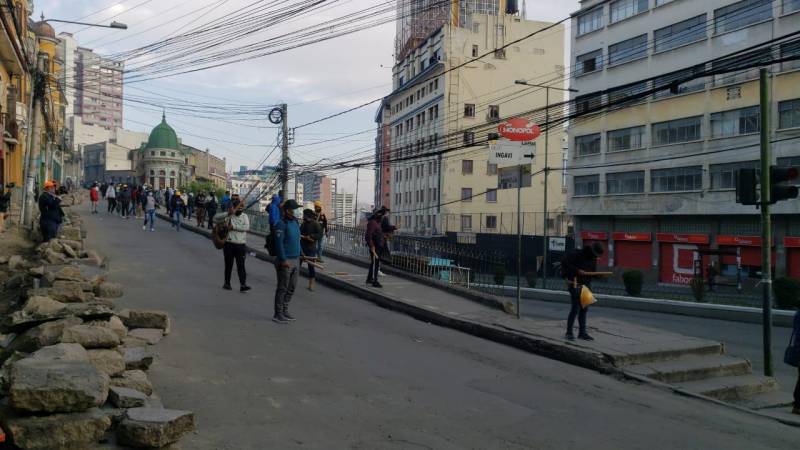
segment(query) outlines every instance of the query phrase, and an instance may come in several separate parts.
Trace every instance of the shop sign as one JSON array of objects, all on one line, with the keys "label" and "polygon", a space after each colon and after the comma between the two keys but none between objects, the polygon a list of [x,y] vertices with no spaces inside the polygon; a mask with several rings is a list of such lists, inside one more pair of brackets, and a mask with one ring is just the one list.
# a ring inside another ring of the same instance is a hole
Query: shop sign
[{"label": "shop sign", "polygon": [[615,241],[630,241],[649,242],[652,240],[651,233],[641,232],[615,232],[611,235]]},{"label": "shop sign", "polygon": [[709,239],[708,235],[704,234],[692,234],[670,233],[657,233],[656,238],[659,242],[685,243],[696,244],[709,244]]}]

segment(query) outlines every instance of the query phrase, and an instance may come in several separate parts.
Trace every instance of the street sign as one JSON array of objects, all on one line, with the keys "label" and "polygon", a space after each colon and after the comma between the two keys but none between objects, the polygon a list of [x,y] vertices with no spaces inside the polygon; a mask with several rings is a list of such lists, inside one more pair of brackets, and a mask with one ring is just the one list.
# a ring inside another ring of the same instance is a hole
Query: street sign
[{"label": "street sign", "polygon": [[[514,167],[498,168],[498,189],[515,189],[518,187],[519,171],[520,166],[512,166]],[[531,187],[532,183],[531,169],[531,165],[522,165],[522,188]]]},{"label": "street sign", "polygon": [[536,146],[534,142],[511,141],[503,139],[490,142],[489,147],[489,163],[496,164],[498,168],[502,168],[527,164],[531,164],[535,155],[536,150]]},{"label": "street sign", "polygon": [[548,247],[550,251],[564,252],[566,248],[566,238],[562,237],[549,237],[549,243]]},{"label": "street sign", "polygon": [[541,133],[539,126],[526,119],[520,118],[514,118],[502,123],[498,127],[498,131],[501,136],[511,141],[519,141],[517,142],[531,141],[537,138]]}]

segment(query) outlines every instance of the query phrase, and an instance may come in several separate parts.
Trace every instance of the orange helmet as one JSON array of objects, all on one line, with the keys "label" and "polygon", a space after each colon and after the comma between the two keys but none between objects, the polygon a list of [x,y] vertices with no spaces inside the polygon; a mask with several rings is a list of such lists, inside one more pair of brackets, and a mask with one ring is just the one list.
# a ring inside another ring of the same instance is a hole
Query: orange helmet
[{"label": "orange helmet", "polygon": [[57,184],[56,183],[55,181],[51,180],[46,180],[44,184],[44,189],[55,188]]}]

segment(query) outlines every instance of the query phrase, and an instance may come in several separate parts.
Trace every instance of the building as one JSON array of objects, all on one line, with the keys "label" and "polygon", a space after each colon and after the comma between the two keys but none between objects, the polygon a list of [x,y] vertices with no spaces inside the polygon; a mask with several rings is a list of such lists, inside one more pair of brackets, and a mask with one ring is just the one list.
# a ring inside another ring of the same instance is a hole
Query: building
[{"label": "building", "polygon": [[[567,212],[574,216],[577,244],[601,241],[609,250],[600,264],[617,269],[642,269],[651,280],[672,284],[688,284],[694,273],[697,250],[706,249],[740,253],[745,278],[760,278],[761,248],[759,209],[735,203],[734,174],[737,169],[759,165],[759,104],[758,69],[714,74],[670,86],[665,73],[674,80],[722,67],[711,60],[800,30],[800,2],[759,0],[736,1],[584,0],[572,19],[572,87],[581,91],[575,98],[578,110],[607,100],[622,99],[631,92],[667,86],[652,95],[626,103],[612,111],[576,119],[569,128],[570,180]],[[800,164],[800,152],[797,141],[787,139],[800,137],[800,76],[798,60],[771,65],[771,139],[778,141],[772,147],[772,164]],[[773,207],[775,273],[800,277],[800,201],[785,201]],[[736,276],[736,255],[714,255],[724,275]],[[799,55],[800,45],[783,45],[764,57]],[[711,261],[697,258],[701,268]],[[606,95],[594,94],[609,89]]]},{"label": "building", "polygon": [[[232,194],[238,194],[247,199],[248,203],[255,202],[254,209],[258,211],[265,211],[271,200],[272,196],[278,194],[281,188],[278,182],[278,175],[280,171],[280,167],[264,165],[261,169],[249,169],[245,166],[241,166],[239,171],[233,173],[230,178],[230,189]],[[289,180],[287,191],[286,199],[293,199],[302,204],[304,196],[304,187],[302,183],[298,182],[293,178]]]},{"label": "building", "polygon": [[226,159],[218,157],[210,153],[209,148],[204,151],[186,145],[182,146],[190,151],[187,163],[193,176],[193,179],[199,182],[210,183],[219,188],[225,188],[227,184],[227,179],[225,170],[226,166]]},{"label": "building", "polygon": [[350,193],[335,193],[333,196],[333,203],[332,214],[328,215],[329,220],[334,224],[346,226],[355,226],[356,222],[356,215],[354,194]]},{"label": "building", "polygon": [[[533,38],[507,45],[553,24],[525,20],[518,15],[515,2],[495,0],[454,0],[449,8],[433,10],[421,0],[408,2],[411,13],[398,20],[397,58],[393,70],[393,92],[386,97],[376,118],[378,129],[376,155],[383,202],[387,193],[394,221],[405,232],[421,235],[431,235],[451,232],[516,233],[516,189],[497,189],[499,180],[497,167],[488,163],[488,140],[497,138],[497,126],[501,120],[546,106],[545,90],[515,85],[515,80],[542,80],[554,87],[564,87],[559,75],[563,70],[563,27],[558,25]],[[524,234],[541,234],[544,230],[544,177],[538,176],[530,187],[523,188]],[[536,142],[536,155],[527,173],[544,169],[546,152],[550,167],[561,166],[560,130],[549,141],[549,149],[545,152],[544,136]],[[549,177],[550,233],[556,233],[564,206],[559,177]],[[551,94],[551,102],[560,101],[563,95],[559,92]],[[390,134],[388,149],[383,133],[387,126]]]},{"label": "building", "polygon": [[61,74],[60,80],[63,87],[65,101],[67,106],[65,112],[65,123],[70,124],[71,120],[75,113],[75,106],[77,102],[77,93],[76,89],[77,75],[77,70],[78,45],[72,33],[62,32],[57,35],[59,40],[58,51],[59,57],[64,63],[64,69]]},{"label": "building", "polygon": [[106,141],[87,145],[83,148],[84,172],[84,177],[87,182],[96,182],[100,183],[107,182],[113,183],[138,184],[138,177],[134,168],[133,153],[136,151],[111,142]]},{"label": "building", "polygon": [[388,118],[384,118],[385,110],[387,114],[385,106],[385,102],[381,102],[376,113],[375,121],[378,125],[377,128],[375,160],[377,163],[375,169],[375,195],[373,203],[376,207],[381,206],[389,206],[391,203],[392,184],[391,153],[391,127],[388,122]]},{"label": "building", "polygon": [[141,181],[157,189],[163,189],[170,188],[177,189],[185,187],[192,179],[190,168],[187,163],[190,151],[181,145],[176,133],[172,127],[168,125],[164,116],[162,116],[162,122],[151,131],[147,143],[137,150],[134,165],[136,171]]},{"label": "building", "polygon": [[333,207],[333,195],[335,191],[336,180],[322,174],[311,172],[300,173],[295,177],[303,189],[302,204],[307,205],[316,201],[320,201],[322,205],[323,211],[331,211]]},{"label": "building", "polygon": [[72,106],[72,114],[80,116],[86,125],[97,125],[110,130],[123,127],[123,76],[124,66],[123,62],[102,57],[89,49],[75,46],[71,36],[65,36],[69,45],[65,44],[62,48],[65,55],[75,62],[64,74],[72,71],[74,82],[65,84],[75,88],[68,93],[75,96]]}]

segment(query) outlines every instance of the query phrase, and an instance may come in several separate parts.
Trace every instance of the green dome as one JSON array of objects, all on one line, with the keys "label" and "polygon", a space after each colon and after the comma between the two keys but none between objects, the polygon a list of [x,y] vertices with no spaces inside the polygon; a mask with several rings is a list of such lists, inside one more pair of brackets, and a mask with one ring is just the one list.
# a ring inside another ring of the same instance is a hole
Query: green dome
[{"label": "green dome", "polygon": [[181,150],[176,133],[172,127],[166,123],[165,116],[162,116],[162,122],[154,128],[151,132],[145,149],[164,149]]}]

